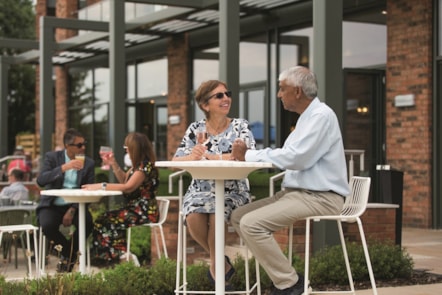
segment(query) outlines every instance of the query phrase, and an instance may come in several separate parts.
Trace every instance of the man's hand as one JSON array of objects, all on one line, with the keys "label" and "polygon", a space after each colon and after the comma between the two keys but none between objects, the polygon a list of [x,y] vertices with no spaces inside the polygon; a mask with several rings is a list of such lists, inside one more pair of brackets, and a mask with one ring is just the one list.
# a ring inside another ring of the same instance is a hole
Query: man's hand
[{"label": "man's hand", "polygon": [[245,161],[245,154],[247,150],[247,147],[243,140],[239,139],[236,139],[233,144],[232,147],[232,151],[231,155],[234,160],[241,161]]},{"label": "man's hand", "polygon": [[75,209],[73,208],[71,208],[67,210],[63,217],[63,221],[62,222],[65,227],[72,225],[72,221],[75,214]]},{"label": "man's hand", "polygon": [[73,159],[67,163],[63,164],[61,167],[62,171],[65,172],[68,170],[72,169],[77,170],[83,169],[84,165],[84,161],[77,159]]}]

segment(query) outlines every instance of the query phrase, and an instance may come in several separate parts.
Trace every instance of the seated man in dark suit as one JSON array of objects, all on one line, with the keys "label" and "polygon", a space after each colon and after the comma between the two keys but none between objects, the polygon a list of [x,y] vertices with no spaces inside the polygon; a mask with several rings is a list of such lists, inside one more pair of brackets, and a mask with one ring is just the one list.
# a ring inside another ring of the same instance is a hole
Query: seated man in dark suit
[{"label": "seated man in dark suit", "polygon": [[[53,151],[46,153],[43,165],[38,177],[37,182],[39,186],[44,186],[45,189],[73,189],[80,188],[84,184],[95,183],[94,165],[94,161],[86,156],[84,161],[75,158],[76,154],[84,154],[86,143],[85,139],[81,133],[74,129],[70,129],[65,132],[63,139],[64,149],[59,151]],[[62,258],[57,267],[57,271],[71,271],[77,259],[78,245],[78,232],[76,229],[71,236],[62,233],[59,229],[69,229],[73,225],[78,229],[78,204],[66,203],[63,198],[56,196],[50,196],[42,195],[37,210],[38,220],[44,234],[53,247],[60,245]],[[88,236],[91,232],[93,227],[93,223],[91,215],[87,209],[86,218],[86,231]]]}]

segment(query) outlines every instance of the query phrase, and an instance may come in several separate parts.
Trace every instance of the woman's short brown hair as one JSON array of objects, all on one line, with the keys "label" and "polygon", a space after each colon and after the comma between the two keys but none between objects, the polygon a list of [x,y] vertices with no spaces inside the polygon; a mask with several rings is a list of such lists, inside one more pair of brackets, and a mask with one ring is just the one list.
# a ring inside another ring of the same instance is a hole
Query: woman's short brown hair
[{"label": "woman's short brown hair", "polygon": [[208,103],[210,94],[212,91],[220,85],[223,85],[227,90],[227,86],[226,83],[218,80],[209,80],[202,83],[197,90],[195,94],[195,99],[197,103],[199,108],[204,112],[206,118],[209,118],[209,114],[203,107],[204,105]]}]

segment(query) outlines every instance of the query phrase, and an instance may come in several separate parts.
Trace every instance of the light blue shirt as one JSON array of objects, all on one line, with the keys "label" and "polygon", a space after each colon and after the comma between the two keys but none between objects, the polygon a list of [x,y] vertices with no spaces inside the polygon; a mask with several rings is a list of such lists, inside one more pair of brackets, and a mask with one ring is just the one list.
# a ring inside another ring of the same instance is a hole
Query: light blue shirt
[{"label": "light blue shirt", "polygon": [[[65,170],[64,177],[63,188],[66,188],[70,189],[77,188],[77,170],[71,169],[66,171]],[[70,204],[70,203],[65,202],[63,198],[59,197],[57,197],[54,202],[55,205],[60,206]],[[71,160],[68,156],[66,150],[65,152],[65,163],[67,163]]]},{"label": "light blue shirt", "polygon": [[29,200],[29,192],[28,188],[25,187],[22,182],[14,182],[9,185],[4,187],[0,193],[1,196],[8,196],[11,200],[16,201],[25,200]]},{"label": "light blue shirt", "polygon": [[295,130],[290,133],[282,148],[273,149],[269,148],[258,150],[247,150],[245,157],[246,161],[269,162],[281,169],[286,170],[283,182],[281,187],[294,188],[299,188],[318,191],[333,191],[343,196],[348,196],[350,192],[347,177],[347,171],[346,162],[342,138],[339,123],[333,110],[324,103],[320,102],[318,98],[315,98],[300,116],[297,122]]}]

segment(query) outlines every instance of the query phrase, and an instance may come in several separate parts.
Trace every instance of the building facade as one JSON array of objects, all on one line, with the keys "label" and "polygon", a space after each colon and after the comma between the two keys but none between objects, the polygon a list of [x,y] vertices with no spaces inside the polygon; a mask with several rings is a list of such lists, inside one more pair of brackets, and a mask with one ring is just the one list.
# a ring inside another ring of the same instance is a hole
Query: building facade
[{"label": "building facade", "polygon": [[[441,162],[440,153],[442,145],[438,136],[442,127],[440,119],[441,107],[442,57],[441,0],[386,0],[382,1],[342,1],[342,85],[333,85],[342,90],[343,104],[326,93],[320,93],[321,99],[333,105],[342,123],[346,149],[363,149],[365,153],[365,173],[371,176],[378,185],[381,180],[376,169],[376,165],[386,165],[403,172],[403,226],[426,228],[442,228]],[[123,115],[119,122],[126,131],[144,131],[154,142],[158,158],[163,160],[171,158],[189,123],[201,116],[193,101],[193,92],[203,80],[220,78],[222,48],[218,33],[218,22],[207,22],[188,30],[184,28],[163,34],[151,40],[152,46],[138,49],[136,44],[125,52],[125,82],[120,81],[125,93]],[[260,146],[279,146],[296,123],[296,116],[283,111],[277,100],[277,76],[280,70],[299,63],[313,68],[320,62],[313,42],[313,12],[315,8],[311,1],[293,1],[278,8],[261,9],[256,15],[240,18],[238,51],[239,63],[237,102],[233,115],[246,118],[252,124]],[[112,112],[112,84],[109,58],[98,59],[100,54],[107,55],[108,51],[99,47],[88,46],[84,42],[81,54],[91,54],[80,60],[69,54],[70,62],[54,62],[55,139],[58,145],[62,145],[62,135],[68,127],[77,127],[88,137],[90,156],[98,155],[98,146],[112,144],[109,120]],[[110,9],[109,1],[38,0],[36,7],[38,33],[41,32],[39,17],[48,16],[103,22],[109,21]],[[162,6],[125,1],[125,19],[127,24],[139,18],[141,12],[149,14],[151,19],[169,10]],[[56,42],[84,38],[98,32],[57,28],[54,33]],[[138,43],[129,37],[149,39],[156,27],[149,22],[132,31],[133,36],[126,36],[126,42]],[[180,9],[195,9],[195,13],[218,13],[218,1],[207,1],[207,7],[198,8],[186,7]],[[379,188],[375,185],[372,191],[372,201],[379,201]],[[40,111],[37,107],[36,133],[41,133]],[[240,13],[245,14],[252,10],[239,1]],[[154,1],[167,4],[180,6],[180,1]],[[39,87],[37,106],[43,105]],[[186,16],[188,20],[194,16],[189,12]],[[178,19],[183,20],[184,11]]]}]

